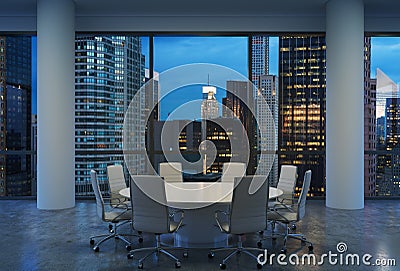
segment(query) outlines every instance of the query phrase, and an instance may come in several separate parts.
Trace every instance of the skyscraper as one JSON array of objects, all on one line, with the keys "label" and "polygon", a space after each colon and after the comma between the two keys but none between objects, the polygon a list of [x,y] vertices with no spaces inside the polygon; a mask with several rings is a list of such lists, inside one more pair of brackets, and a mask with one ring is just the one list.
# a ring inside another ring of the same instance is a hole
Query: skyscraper
[{"label": "skyscraper", "polygon": [[[311,169],[313,173],[310,191],[311,195],[323,195],[325,183],[325,119],[326,109],[325,105],[326,95],[326,45],[325,36],[313,35],[293,37],[280,37],[279,46],[280,99],[279,124],[279,137],[278,142],[280,154],[279,164],[293,164],[299,167],[299,176],[303,176],[305,170]],[[364,55],[364,112],[365,124],[364,143],[367,151],[375,151],[375,120],[376,104],[375,93],[370,76],[370,52],[371,47],[370,38],[366,37],[364,41],[365,46]],[[372,153],[364,155],[365,195],[374,195],[376,179],[376,155]]]},{"label": "skyscraper", "polygon": [[227,81],[226,90],[226,98],[223,98],[223,104],[226,108],[225,109],[229,108],[229,110],[225,110],[222,117],[233,117],[238,118],[241,122],[247,134],[248,142],[250,147],[248,151],[249,153],[249,159],[247,169],[247,174],[254,174],[256,169],[257,163],[257,136],[255,118],[254,114],[255,112],[255,103],[253,87],[249,82],[245,81],[233,81],[229,80],[231,81]]},{"label": "skyscraper", "polygon": [[[97,169],[101,190],[105,191],[108,189],[106,183],[106,166],[115,163],[123,164],[122,133],[124,115],[132,99],[144,82],[145,73],[144,66],[144,57],[141,53],[140,37],[126,36],[110,36],[78,35],[75,42],[75,127],[75,169],[76,195],[86,195],[91,193],[90,174],[91,169]],[[145,170],[144,159],[140,156],[130,157],[136,161],[125,161],[137,165],[133,170],[140,172]],[[145,100],[143,96],[133,108],[144,114],[145,106]],[[141,130],[145,124],[142,118],[137,124],[137,130]],[[144,134],[143,137],[137,137],[137,144],[144,144]]]},{"label": "skyscraper", "polygon": [[[258,152],[262,150],[261,145],[270,151],[277,150],[277,139],[278,109],[279,105],[278,100],[278,83],[277,78],[272,75],[269,75],[269,36],[252,36],[252,82],[255,87],[255,91],[254,96],[256,100],[256,113],[258,121],[264,121],[267,126],[274,125],[276,130],[275,137],[275,146],[270,145],[273,141],[262,138],[259,129],[257,129],[258,147],[259,145]],[[271,185],[278,181],[278,157],[276,154],[271,168],[270,168],[264,163],[258,164],[257,168],[259,173],[267,175]],[[264,100],[272,114],[273,124],[268,116],[267,119],[267,109]],[[260,163],[260,154],[257,154],[257,162]]]},{"label": "skyscraper", "polygon": [[252,36],[252,76],[252,81],[255,86],[255,89],[258,89],[259,75],[265,75],[269,74],[269,36]]},{"label": "skyscraper", "polygon": [[365,47],[364,52],[364,196],[375,196],[376,192],[376,168],[377,164],[376,147],[376,79],[371,79],[370,73],[371,59],[371,37],[364,37],[364,43]]},{"label": "skyscraper", "polygon": [[279,103],[280,107],[279,112],[278,144],[279,148],[279,165],[286,164],[296,165],[298,168],[299,180],[301,180],[305,170],[312,169],[312,179],[310,187],[310,194],[315,195],[324,195],[325,173],[325,100],[326,84],[325,80],[326,76],[326,47],[325,37],[320,35],[311,35],[309,36],[287,37],[283,36],[279,38]]},{"label": "skyscraper", "polygon": [[[264,150],[273,151],[277,151],[278,145],[277,139],[278,137],[278,131],[276,126],[278,123],[278,107],[279,103],[278,98],[278,80],[276,76],[272,75],[260,75],[258,82],[258,89],[256,99],[256,109],[258,120],[264,123],[268,127],[275,127],[274,136],[276,140],[271,140],[267,138],[259,136],[258,141],[259,151]],[[273,163],[271,168],[265,164],[258,164],[258,174],[268,175],[269,184],[273,185],[278,179],[278,159],[277,155],[274,155]]]},{"label": "skyscraper", "polygon": [[203,98],[201,106],[201,118],[205,120],[205,119],[209,119],[218,118],[219,116],[219,106],[218,101],[217,101],[215,96],[216,92],[216,87],[210,86],[203,86],[202,88]]},{"label": "skyscraper", "polygon": [[25,36],[14,37],[9,36],[7,37],[0,37],[0,140],[0,150],[6,152],[6,155],[0,154],[0,196],[14,196],[31,195],[31,154],[29,153],[31,150],[31,93],[32,89],[31,80],[31,37]]},{"label": "skyscraper", "polygon": [[379,187],[381,191],[381,194],[386,195],[400,196],[400,139],[400,98],[387,98],[386,101],[385,111],[386,121],[386,149],[385,160],[383,184],[382,182]]}]

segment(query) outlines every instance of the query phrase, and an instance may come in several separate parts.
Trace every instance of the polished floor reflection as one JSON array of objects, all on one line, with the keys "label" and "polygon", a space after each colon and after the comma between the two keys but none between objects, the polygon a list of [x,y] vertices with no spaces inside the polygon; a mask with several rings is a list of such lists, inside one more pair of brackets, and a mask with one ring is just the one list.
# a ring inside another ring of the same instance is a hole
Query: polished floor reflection
[{"label": "polished floor reflection", "polygon": [[[89,236],[107,231],[107,225],[97,218],[94,201],[77,201],[75,208],[58,211],[37,210],[35,201],[25,200],[0,200],[0,223],[2,231],[2,239],[0,243],[0,254],[1,270],[136,270],[138,256],[127,260],[127,251],[122,241],[108,241],[102,244],[98,253],[93,252],[89,243]],[[346,211],[326,208],[324,202],[319,200],[309,200],[307,204],[307,214],[303,221],[297,225],[297,231],[306,234],[308,240],[314,243],[314,254],[317,260],[321,262],[321,255],[327,254],[323,261],[323,265],[294,265],[289,261],[289,257],[294,261],[308,253],[308,248],[296,240],[289,240],[287,246],[288,250],[286,262],[288,266],[281,266],[274,257],[273,265],[264,266],[262,270],[399,270],[400,266],[400,200],[371,200],[365,202],[365,209]],[[188,258],[183,257],[179,251],[175,254],[181,258],[182,266],[180,270],[219,270],[219,262],[227,253],[217,253],[212,260],[207,257],[208,249],[190,249]],[[257,270],[256,263],[245,254],[229,260],[227,270]],[[145,262],[144,270],[175,270],[173,261],[162,255],[158,260],[154,257]],[[367,260],[374,265],[377,259],[386,260],[395,259],[397,266],[392,267],[366,266],[362,263],[362,256],[369,254],[373,257]],[[282,246],[282,241],[278,238],[277,242],[268,238],[262,245],[271,253],[278,254]],[[139,245],[136,239],[132,239],[134,247],[154,245],[155,241],[154,236],[145,234],[144,243]],[[260,237],[259,233],[246,236],[245,245],[255,246]],[[350,255],[359,255],[360,265],[352,265]],[[344,243],[347,247],[347,251],[338,254],[338,243]],[[122,230],[130,231],[127,224]],[[271,234],[269,230],[264,233],[265,237]],[[173,240],[172,235],[163,240]],[[348,260],[351,265],[346,265],[346,255]],[[331,261],[328,259],[331,252]]]}]

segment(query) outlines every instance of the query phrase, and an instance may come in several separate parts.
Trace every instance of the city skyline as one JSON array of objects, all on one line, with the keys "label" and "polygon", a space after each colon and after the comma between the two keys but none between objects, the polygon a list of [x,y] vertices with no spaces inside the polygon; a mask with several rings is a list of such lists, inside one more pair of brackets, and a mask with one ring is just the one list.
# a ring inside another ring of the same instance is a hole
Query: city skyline
[{"label": "city skyline", "polygon": [[[155,54],[155,71],[160,73],[170,68],[180,65],[196,62],[220,64],[231,68],[247,76],[247,37],[205,37],[180,36],[176,37],[156,37],[155,40],[161,42],[157,46],[162,54]],[[371,37],[371,78],[376,78],[376,72],[378,68],[382,71],[397,84],[400,84],[400,68],[397,63],[400,61],[400,37]],[[36,36],[32,36],[32,114],[37,114],[37,53],[36,55],[37,47]],[[279,37],[272,35],[269,39],[269,74],[278,76],[278,67]],[[235,49],[234,55],[240,57],[238,62],[243,64],[232,64],[231,59],[222,54],[220,49],[208,50],[211,46],[223,48],[226,44]],[[146,57],[146,62],[145,67],[149,69],[148,56],[148,50],[149,46],[148,37],[142,37],[143,52]],[[190,58],[185,57],[183,53],[188,51],[190,47],[200,45],[204,50],[197,50],[197,52],[193,52]],[[182,52],[174,55],[174,58],[166,57],[171,55],[166,47],[175,48],[175,52]],[[223,94],[218,98],[222,100]],[[169,114],[164,112],[164,115]]]}]

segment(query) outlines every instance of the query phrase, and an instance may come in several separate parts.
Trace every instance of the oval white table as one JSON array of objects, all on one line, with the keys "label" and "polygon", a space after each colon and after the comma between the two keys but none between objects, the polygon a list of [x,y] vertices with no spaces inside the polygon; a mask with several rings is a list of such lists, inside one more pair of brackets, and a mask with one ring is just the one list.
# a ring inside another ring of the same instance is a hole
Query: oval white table
[{"label": "oval white table", "polygon": [[[280,189],[274,187],[270,187],[269,190],[269,200],[274,199],[282,195],[283,195],[283,191]],[[185,202],[189,203],[193,201],[193,197],[192,199],[189,195],[190,191],[185,195],[186,194],[182,194],[176,195],[178,199],[180,195],[182,197],[180,201],[179,199],[178,202]],[[129,187],[127,188],[122,189],[119,191],[120,195],[121,195],[129,199],[130,199],[130,191]],[[198,183],[186,183],[189,187],[190,185],[188,184],[197,184],[194,186],[198,186],[200,184]],[[201,195],[196,192],[194,193],[196,197],[200,197],[198,196]],[[211,184],[209,183],[199,183],[204,186],[207,184]],[[212,198],[216,198],[216,196],[212,196]],[[230,200],[228,201],[231,201],[231,197],[230,195]],[[192,189],[195,190],[197,189]]]},{"label": "oval white table", "polygon": [[[214,214],[216,210],[228,211],[229,205],[232,200],[233,183],[228,183],[216,182],[212,183],[208,182],[178,182],[176,183],[165,183],[166,197],[169,206],[173,208],[184,209],[185,215],[182,227],[175,233],[175,245],[188,248],[210,248],[227,246],[228,240],[227,235],[221,232],[216,225]],[[283,191],[277,188],[269,187],[269,199],[274,199],[282,195]],[[120,194],[125,197],[130,198],[130,191],[128,187],[120,191]]]}]

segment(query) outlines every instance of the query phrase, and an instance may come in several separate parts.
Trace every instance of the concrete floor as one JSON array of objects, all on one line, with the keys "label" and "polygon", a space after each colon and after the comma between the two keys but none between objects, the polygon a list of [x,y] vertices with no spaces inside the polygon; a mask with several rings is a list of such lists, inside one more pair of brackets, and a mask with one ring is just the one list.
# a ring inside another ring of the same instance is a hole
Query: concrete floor
[{"label": "concrete floor", "polygon": [[[96,215],[94,200],[77,201],[75,208],[57,211],[45,211],[36,209],[36,201],[26,200],[0,200],[0,223],[2,231],[0,246],[0,270],[136,270],[138,255],[131,260],[127,259],[127,252],[121,240],[111,240],[102,244],[98,253],[93,252],[89,243],[89,236],[108,232],[107,223],[103,223]],[[360,258],[367,253],[372,256],[370,262],[375,263],[375,259],[395,259],[397,266],[386,267],[358,265],[360,266],[340,264],[340,260],[340,256],[332,256],[332,260],[339,259],[335,265],[329,263],[329,258],[324,258],[324,265],[293,265],[289,261],[287,266],[280,266],[275,259],[272,265],[263,266],[264,270],[400,270],[400,200],[367,200],[363,210],[346,211],[326,208],[324,201],[310,199],[307,203],[307,213],[305,219],[297,225],[297,231],[306,234],[308,240],[314,243],[314,254],[319,261],[322,254],[335,253],[343,256],[343,260],[349,254],[358,254]],[[219,263],[226,253],[217,253],[213,259],[207,259],[208,249],[191,249],[188,258],[183,258],[181,252],[175,253],[182,261],[181,270],[219,270]],[[162,255],[159,259],[153,257],[144,263],[144,270],[175,270],[174,262]],[[244,254],[229,260],[227,270],[256,270],[256,263]],[[288,255],[295,259],[294,253],[300,257],[308,253],[308,249],[296,240],[288,240]],[[269,253],[279,253],[283,242],[279,239],[275,242],[268,238],[263,244]],[[154,245],[154,235],[144,234],[144,244],[139,245],[135,238],[132,247]],[[245,245],[255,246],[260,237],[258,233],[246,236]],[[336,245],[343,241],[347,246],[347,251],[339,254]],[[130,231],[129,225],[126,225],[125,231]],[[267,231],[263,236],[268,236],[271,231]]]}]

